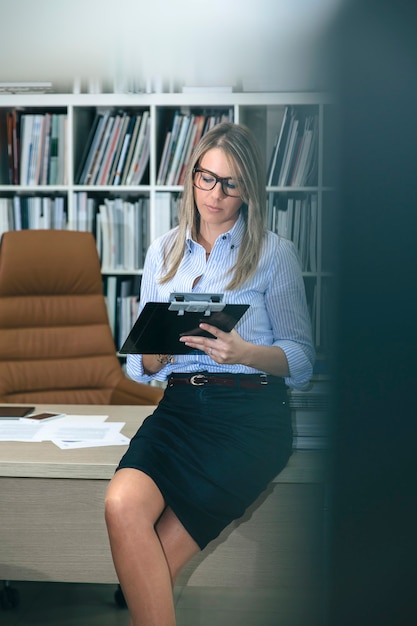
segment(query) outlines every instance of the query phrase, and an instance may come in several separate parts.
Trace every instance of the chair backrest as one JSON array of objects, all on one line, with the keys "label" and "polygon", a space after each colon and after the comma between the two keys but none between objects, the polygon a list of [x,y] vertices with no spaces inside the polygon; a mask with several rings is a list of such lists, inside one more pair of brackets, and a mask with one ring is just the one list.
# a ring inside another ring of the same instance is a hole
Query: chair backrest
[{"label": "chair backrest", "polygon": [[91,233],[54,230],[22,230],[4,233],[0,245],[0,402],[99,404],[110,404],[113,389],[124,375],[117,357],[114,343],[109,325],[103,292],[100,265],[94,238]]}]

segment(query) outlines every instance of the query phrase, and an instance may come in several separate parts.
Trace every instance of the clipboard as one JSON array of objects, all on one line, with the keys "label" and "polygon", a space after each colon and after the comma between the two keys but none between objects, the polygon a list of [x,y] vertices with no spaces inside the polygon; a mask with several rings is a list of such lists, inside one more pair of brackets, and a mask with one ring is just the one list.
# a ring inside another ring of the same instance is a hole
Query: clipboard
[{"label": "clipboard", "polygon": [[120,354],[186,354],[195,350],[179,341],[180,336],[193,335],[215,338],[212,334],[199,328],[199,324],[203,322],[213,325],[226,332],[230,332],[248,309],[249,304],[226,304],[222,302],[223,294],[176,293],[171,295],[169,303],[153,302],[147,302],[119,351]]}]

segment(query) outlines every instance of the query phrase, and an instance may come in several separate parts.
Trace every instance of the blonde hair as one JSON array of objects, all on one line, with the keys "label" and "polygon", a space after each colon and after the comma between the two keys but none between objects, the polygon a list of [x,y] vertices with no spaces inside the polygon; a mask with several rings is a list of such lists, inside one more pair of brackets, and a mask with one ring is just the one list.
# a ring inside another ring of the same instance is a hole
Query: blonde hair
[{"label": "blonde hair", "polygon": [[239,288],[256,270],[261,252],[262,242],[266,229],[266,188],[265,173],[259,148],[251,132],[244,126],[229,122],[225,122],[214,127],[203,136],[193,152],[186,169],[184,188],[179,210],[179,223],[177,235],[171,245],[164,251],[166,272],[159,282],[164,283],[172,279],[177,271],[184,254],[187,229],[190,229],[192,237],[196,240],[199,233],[199,214],[194,201],[193,172],[206,152],[214,148],[219,148],[224,152],[233,176],[239,177],[242,201],[240,212],[246,225],[236,264],[231,269],[232,277],[226,288],[230,290]]}]

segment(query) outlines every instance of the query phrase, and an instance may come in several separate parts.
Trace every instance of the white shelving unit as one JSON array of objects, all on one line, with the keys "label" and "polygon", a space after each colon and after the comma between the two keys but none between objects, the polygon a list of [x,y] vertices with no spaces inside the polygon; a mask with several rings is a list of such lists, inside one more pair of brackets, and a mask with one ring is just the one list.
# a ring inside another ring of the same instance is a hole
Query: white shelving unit
[{"label": "white shelving unit", "polygon": [[[315,194],[317,198],[317,270],[304,272],[307,295],[312,307],[315,339],[319,354],[327,349],[328,324],[331,316],[326,313],[327,307],[326,298],[331,291],[333,258],[331,228],[327,228],[327,223],[332,224],[334,215],[333,194],[333,183],[326,170],[325,146],[332,138],[327,119],[332,117],[333,100],[331,95],[315,93],[208,93],[144,94],[28,94],[0,95],[0,198],[18,196],[62,196],[67,207],[68,228],[76,227],[74,193],[83,191],[93,198],[116,197],[133,198],[142,196],[149,198],[149,242],[160,232],[160,222],[156,207],[156,194],[160,192],[180,193],[182,188],[178,185],[170,186],[156,184],[158,170],[165,134],[170,125],[175,110],[199,112],[217,110],[232,111],[234,121],[247,124],[254,132],[260,145],[266,169],[273,153],[275,140],[287,106],[313,111],[318,115],[317,178],[311,187],[267,187],[268,193],[300,195]],[[78,185],[75,177],[96,111],[125,110],[138,111],[149,110],[151,123],[150,153],[149,166],[146,178],[139,186],[104,186]],[[66,161],[66,185],[13,185],[9,183],[8,141],[6,119],[7,113],[14,110],[25,112],[58,112],[67,114]],[[115,270],[112,274],[124,274],[123,270]]]}]

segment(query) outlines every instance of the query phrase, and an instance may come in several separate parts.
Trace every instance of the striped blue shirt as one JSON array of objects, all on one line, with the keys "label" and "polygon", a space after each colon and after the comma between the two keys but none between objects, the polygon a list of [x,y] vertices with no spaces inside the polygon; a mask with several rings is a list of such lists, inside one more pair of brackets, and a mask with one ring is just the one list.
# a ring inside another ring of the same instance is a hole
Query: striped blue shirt
[{"label": "striped blue shirt", "polygon": [[[311,324],[307,307],[303,280],[298,257],[292,242],[268,231],[264,239],[263,248],[258,267],[254,275],[237,290],[229,291],[225,289],[231,277],[228,271],[236,262],[245,226],[244,219],[240,216],[232,229],[217,238],[207,262],[204,248],[187,236],[184,257],[175,276],[168,283],[158,284],[158,278],[164,274],[163,263],[163,250],[166,243],[176,236],[177,227],[153,241],[148,250],[145,262],[141,288],[139,313],[147,302],[168,302],[171,292],[224,293],[224,302],[250,304],[249,308],[235,327],[244,340],[260,345],[279,346],[284,352],[288,362],[290,375],[285,379],[287,385],[296,388],[303,388],[311,378],[315,354],[311,331]],[[199,352],[175,356],[175,363],[166,365],[157,374],[149,375],[144,373],[141,355],[133,354],[127,356],[127,371],[130,377],[137,381],[164,380],[173,372],[184,372],[191,373],[199,371],[239,373],[255,373],[260,371],[243,365],[217,364],[207,354]],[[198,276],[202,276],[194,288],[193,283]]]}]

